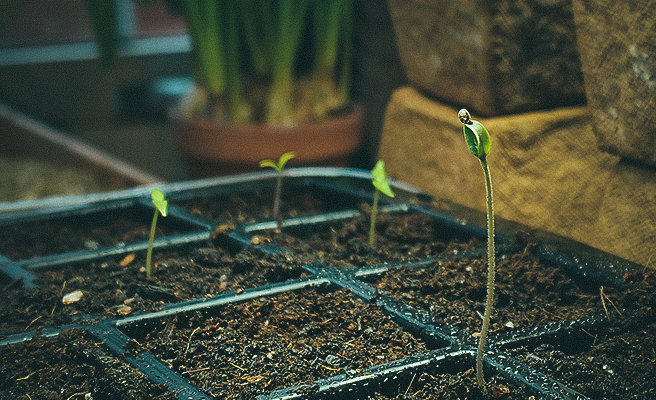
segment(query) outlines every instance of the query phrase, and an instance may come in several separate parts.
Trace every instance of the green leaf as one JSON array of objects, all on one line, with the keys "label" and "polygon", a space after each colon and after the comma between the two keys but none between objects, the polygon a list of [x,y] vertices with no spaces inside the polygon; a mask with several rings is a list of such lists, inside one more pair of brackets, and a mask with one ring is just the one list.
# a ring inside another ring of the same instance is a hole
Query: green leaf
[{"label": "green leaf", "polygon": [[165,194],[161,190],[157,189],[152,189],[151,194],[152,202],[163,217],[166,217],[167,211],[168,202],[165,197]]},{"label": "green leaf", "polygon": [[284,168],[288,161],[295,157],[295,153],[293,152],[287,152],[283,154],[282,154],[280,158],[279,157],[278,165],[281,171]]},{"label": "green leaf", "polygon": [[259,166],[262,168],[269,167],[274,169],[278,172],[281,173],[288,161],[295,157],[295,152],[286,152],[280,156],[277,162],[271,159],[267,159],[259,161]]},{"label": "green leaf", "polygon": [[278,170],[278,165],[275,160],[270,159],[260,160],[259,165],[262,169],[263,168],[269,167],[275,169],[277,172]]},{"label": "green leaf", "polygon": [[491,149],[491,141],[490,136],[486,128],[479,122],[471,119],[469,122],[464,124],[463,131],[465,138],[467,144],[471,153],[479,158],[483,158],[487,156]]},{"label": "green leaf", "polygon": [[383,160],[379,160],[376,164],[372,170],[372,182],[375,188],[384,194],[390,197],[395,197],[395,195],[391,188],[387,179],[385,169],[385,165]]}]

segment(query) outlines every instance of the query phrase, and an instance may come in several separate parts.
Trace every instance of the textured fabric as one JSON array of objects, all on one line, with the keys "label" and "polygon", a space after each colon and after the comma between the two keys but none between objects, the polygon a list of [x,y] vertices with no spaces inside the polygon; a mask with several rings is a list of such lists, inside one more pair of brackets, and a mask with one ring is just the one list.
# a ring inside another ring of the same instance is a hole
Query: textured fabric
[{"label": "textured fabric", "polygon": [[[486,126],[492,138],[492,148],[488,159],[494,186],[496,216],[570,238],[635,262],[652,267],[656,265],[656,188],[656,170],[620,161],[619,157],[608,154],[599,150],[591,127],[587,107],[575,107],[486,119],[471,115]],[[388,107],[378,156],[386,161],[388,175],[418,187],[434,196],[483,211],[485,207],[485,193],[482,170],[477,159],[468,152],[457,115],[458,110],[428,99],[412,88],[404,87],[394,93]]]}]

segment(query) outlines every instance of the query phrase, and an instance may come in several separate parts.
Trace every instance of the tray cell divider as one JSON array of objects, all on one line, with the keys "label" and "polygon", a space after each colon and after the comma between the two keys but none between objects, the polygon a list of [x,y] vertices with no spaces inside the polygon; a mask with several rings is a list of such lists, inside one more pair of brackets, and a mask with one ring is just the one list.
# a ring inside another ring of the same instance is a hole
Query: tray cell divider
[{"label": "tray cell divider", "polygon": [[94,325],[88,326],[86,330],[97,339],[101,341],[113,352],[118,355],[122,355],[128,363],[145,374],[150,380],[156,384],[163,384],[167,385],[169,391],[177,394],[179,400],[211,400],[213,399],[196,388],[184,378],[167,366],[161,362],[149,352],[142,352],[135,355],[126,354],[124,347],[130,338],[117,329],[107,321]]}]

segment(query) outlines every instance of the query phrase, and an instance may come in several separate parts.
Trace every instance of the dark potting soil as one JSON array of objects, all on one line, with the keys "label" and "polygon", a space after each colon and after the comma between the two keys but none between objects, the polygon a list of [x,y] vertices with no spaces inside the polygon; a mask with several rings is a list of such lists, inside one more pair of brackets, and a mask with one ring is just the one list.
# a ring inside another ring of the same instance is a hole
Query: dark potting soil
[{"label": "dark potting soil", "polygon": [[[257,240],[274,241],[277,245],[294,250],[294,254],[308,261],[316,261],[339,268],[352,268],[393,262],[400,266],[389,269],[382,275],[363,279],[379,290],[430,314],[437,319],[472,334],[479,331],[486,298],[487,272],[487,257],[471,258],[466,250],[480,249],[479,254],[486,254],[485,244],[478,241],[443,243],[436,239],[440,234],[429,217],[423,214],[381,214],[374,248],[368,244],[369,219],[365,213],[351,221],[342,222],[312,234],[269,231],[257,235]],[[577,319],[603,311],[597,286],[575,281],[556,267],[544,266],[531,254],[531,247],[535,245],[528,236],[517,254],[502,254],[497,259],[495,309],[491,326],[492,331],[512,330],[543,325],[550,322]],[[440,260],[410,268],[408,263],[425,260],[433,257]],[[610,287],[605,289],[608,296],[614,296],[618,291]]]},{"label": "dark potting soil", "polygon": [[[529,251],[497,257],[495,300],[490,328],[493,333],[535,327],[558,321],[569,321],[604,312],[598,288],[583,282],[577,282],[557,268],[543,265]],[[379,277],[370,277],[365,279],[379,290],[430,314],[436,319],[471,334],[479,332],[485,308],[487,277],[487,261],[483,259],[457,259],[438,261],[410,268],[405,266],[389,269]],[[619,290],[608,286],[604,291],[605,295],[615,299]]]},{"label": "dark potting soil", "polygon": [[444,400],[485,400],[489,399],[508,400],[514,399],[535,400],[534,396],[524,387],[519,387],[498,376],[486,377],[487,393],[481,391],[476,382],[476,375],[474,369],[469,369],[461,373],[428,374],[424,373],[414,376],[409,385],[401,389],[396,395],[382,394],[378,393],[367,397],[367,400],[433,400],[437,399]]},{"label": "dark potting soil", "polygon": [[[234,224],[247,224],[273,220],[273,210],[274,190],[273,185],[249,191],[247,197],[238,191],[227,194],[221,194],[188,200],[172,201],[172,203],[186,209],[193,215],[200,216],[209,220],[227,222]],[[295,218],[301,216],[313,215],[348,208],[358,207],[351,197],[328,191],[322,191],[315,188],[309,188],[304,185],[300,187],[286,182],[282,188],[282,199],[280,207],[280,217],[284,219]]]},{"label": "dark potting soil", "polygon": [[314,230],[296,227],[256,232],[252,240],[258,243],[274,243],[278,246],[289,249],[299,256],[305,258],[308,262],[313,261],[341,269],[346,269],[395,262],[416,261],[432,257],[437,257],[445,252],[460,246],[469,247],[481,245],[475,241],[471,243],[444,242],[432,219],[425,214],[413,213],[392,214],[384,212],[378,214],[374,247],[369,245],[370,211],[367,204],[361,206],[363,212],[351,220],[333,222],[316,226]]},{"label": "dark potting soil", "polygon": [[[17,284],[0,290],[0,338],[9,334],[68,324],[89,314],[102,318],[119,317],[135,312],[154,311],[165,305],[183,301],[208,297],[224,293],[300,277],[304,273],[301,266],[286,254],[266,255],[248,247],[234,255],[208,242],[197,247],[189,246],[172,251],[160,252],[155,251],[153,256],[154,272],[150,280],[144,276],[145,256],[144,252],[130,254],[117,258],[67,265],[55,270],[37,272],[39,288],[26,289]],[[69,304],[61,303],[64,295],[79,290],[84,294],[80,301]]]},{"label": "dark potting soil", "polygon": [[[133,206],[123,209],[117,209],[80,215],[67,216],[53,221],[41,220],[3,226],[0,230],[0,253],[13,260],[25,260],[52,254],[76,251],[92,250],[102,248],[121,247],[132,243],[148,241],[153,212],[144,207]],[[157,228],[156,237],[169,236],[181,232],[171,219],[159,218]]]},{"label": "dark potting soil", "polygon": [[38,337],[20,344],[0,348],[0,399],[30,399],[55,400],[64,399],[123,400],[175,400],[178,396],[167,391],[167,386],[153,384],[148,377],[122,360],[103,349],[102,343],[95,341],[81,330],[70,330],[61,333],[56,339]]},{"label": "dark potting soil", "polygon": [[[288,247],[294,252],[266,255],[250,249],[234,254],[221,249],[220,240],[156,254],[156,276],[147,281],[141,272],[144,254],[135,254],[135,260],[117,259],[96,261],[86,266],[69,265],[60,271],[39,272],[41,279],[53,279],[39,289],[21,289],[17,283],[2,287],[0,306],[0,336],[69,323],[73,314],[89,313],[105,318],[122,316],[128,306],[133,312],[159,309],[164,305],[302,276],[301,265],[316,261],[342,269],[394,262],[409,263],[435,256],[445,259],[418,267],[403,266],[366,279],[380,291],[387,293],[473,335],[480,329],[480,316],[485,298],[486,262],[482,259],[466,257],[469,248],[485,250],[484,242],[448,243],[429,218],[410,214],[398,216],[382,213],[378,222],[376,247],[367,245],[368,223],[367,206],[363,206],[363,215],[347,223],[334,224],[316,234],[285,229],[258,232],[254,241]],[[203,391],[224,399],[242,392],[243,398],[304,382],[346,373],[361,373],[361,368],[426,351],[425,345],[385,317],[378,308],[332,287],[286,293],[242,303],[215,307],[211,313],[190,312],[165,319],[150,332],[128,326],[137,341],[130,341],[130,353],[147,349]],[[540,265],[532,255],[530,242],[517,254],[500,255],[491,340],[500,333],[607,311],[613,322],[607,329],[590,333],[590,345],[576,351],[551,343],[533,348],[510,349],[506,352],[560,380],[594,399],[648,398],[654,392],[654,342],[646,339],[653,328],[654,280],[651,274],[627,276],[628,289],[603,288],[604,303],[598,287],[574,281],[557,270]],[[377,397],[381,399],[530,398],[524,391],[494,376],[487,377],[493,390],[483,398],[475,385],[471,369],[461,373],[416,376],[409,390]],[[62,295],[79,289],[85,293],[79,302],[63,306]],[[241,212],[232,215],[237,221],[252,221]],[[0,365],[4,362],[9,346],[0,349]],[[382,327],[367,331],[379,322]],[[155,386],[150,393],[159,393]]]},{"label": "dark potting soil", "polygon": [[594,400],[647,399],[656,398],[656,320],[656,274],[652,271],[628,273],[624,279],[628,286],[627,290],[608,297],[606,303],[608,324],[598,331],[591,333],[586,346],[572,347],[565,342],[541,344],[536,347],[507,350],[507,352],[521,361],[554,378],[568,385],[580,393]]},{"label": "dark potting soil", "polygon": [[423,342],[404,331],[381,312],[377,306],[365,302],[344,290],[331,291],[326,288],[317,287],[253,300],[245,303],[225,305],[208,314],[195,312],[166,319],[151,330],[136,329],[130,333],[140,345],[134,346],[139,350],[148,350],[203,391],[217,399],[252,399],[257,395],[299,384],[311,385],[303,391],[312,392],[312,381],[345,373],[357,375],[365,368],[428,350]]}]

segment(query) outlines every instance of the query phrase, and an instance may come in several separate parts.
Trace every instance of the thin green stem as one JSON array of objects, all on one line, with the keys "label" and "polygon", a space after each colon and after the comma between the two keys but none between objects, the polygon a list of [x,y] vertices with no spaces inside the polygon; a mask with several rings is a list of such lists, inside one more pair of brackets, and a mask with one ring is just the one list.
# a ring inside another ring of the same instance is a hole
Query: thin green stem
[{"label": "thin green stem", "polygon": [[235,123],[243,123],[249,120],[250,114],[248,107],[242,95],[242,83],[239,62],[239,9],[240,5],[238,0],[228,0],[226,10],[226,23],[227,27],[226,32],[225,44],[227,84],[231,121]]},{"label": "thin green stem", "polygon": [[277,45],[274,51],[272,63],[272,84],[268,98],[266,122],[272,125],[284,125],[293,123],[293,100],[294,90],[293,86],[294,74],[294,62],[297,52],[303,28],[304,17],[309,0],[281,0],[277,12],[276,29]]},{"label": "thin green stem", "polygon": [[353,4],[352,0],[347,0],[345,6],[342,10],[343,14],[341,18],[343,21],[341,44],[341,65],[338,86],[338,100],[340,105],[342,106],[347,104],[350,93],[352,61],[353,57]]},{"label": "thin green stem", "polygon": [[156,225],[158,217],[159,210],[155,208],[153,219],[151,225],[149,237],[149,241],[146,260],[146,277],[149,278],[151,277],[152,269],[152,252],[153,248]]},{"label": "thin green stem", "polygon": [[477,354],[476,367],[476,372],[478,384],[481,388],[485,388],[485,383],[483,375],[483,355],[485,348],[485,343],[489,327],[494,297],[495,269],[495,252],[494,229],[494,221],[493,198],[491,177],[489,167],[486,160],[484,156],[480,161],[485,177],[487,205],[488,250],[488,272],[487,295],[486,306]]},{"label": "thin green stem", "polygon": [[219,5],[214,1],[184,0],[186,18],[190,35],[195,52],[197,72],[199,79],[211,96],[219,95],[225,90],[226,80],[224,44],[221,33],[221,23],[223,19]]},{"label": "thin green stem", "polygon": [[373,206],[372,204],[371,216],[369,236],[369,245],[373,247],[375,243],[375,228],[378,209],[378,203],[380,195],[380,191],[376,189],[374,193]]},{"label": "thin green stem", "polygon": [[273,208],[273,217],[275,221],[279,222],[280,216],[281,193],[283,175],[281,170],[278,173],[276,185],[274,201]]},{"label": "thin green stem", "polygon": [[270,24],[267,24],[270,18],[263,18],[262,15],[267,15],[264,9],[267,8],[268,2],[262,4],[250,1],[240,2],[241,18],[243,22],[244,31],[244,35],[255,72],[258,77],[265,77],[269,70],[270,56],[266,41],[267,36],[272,34],[267,31],[267,27],[270,32]]}]

